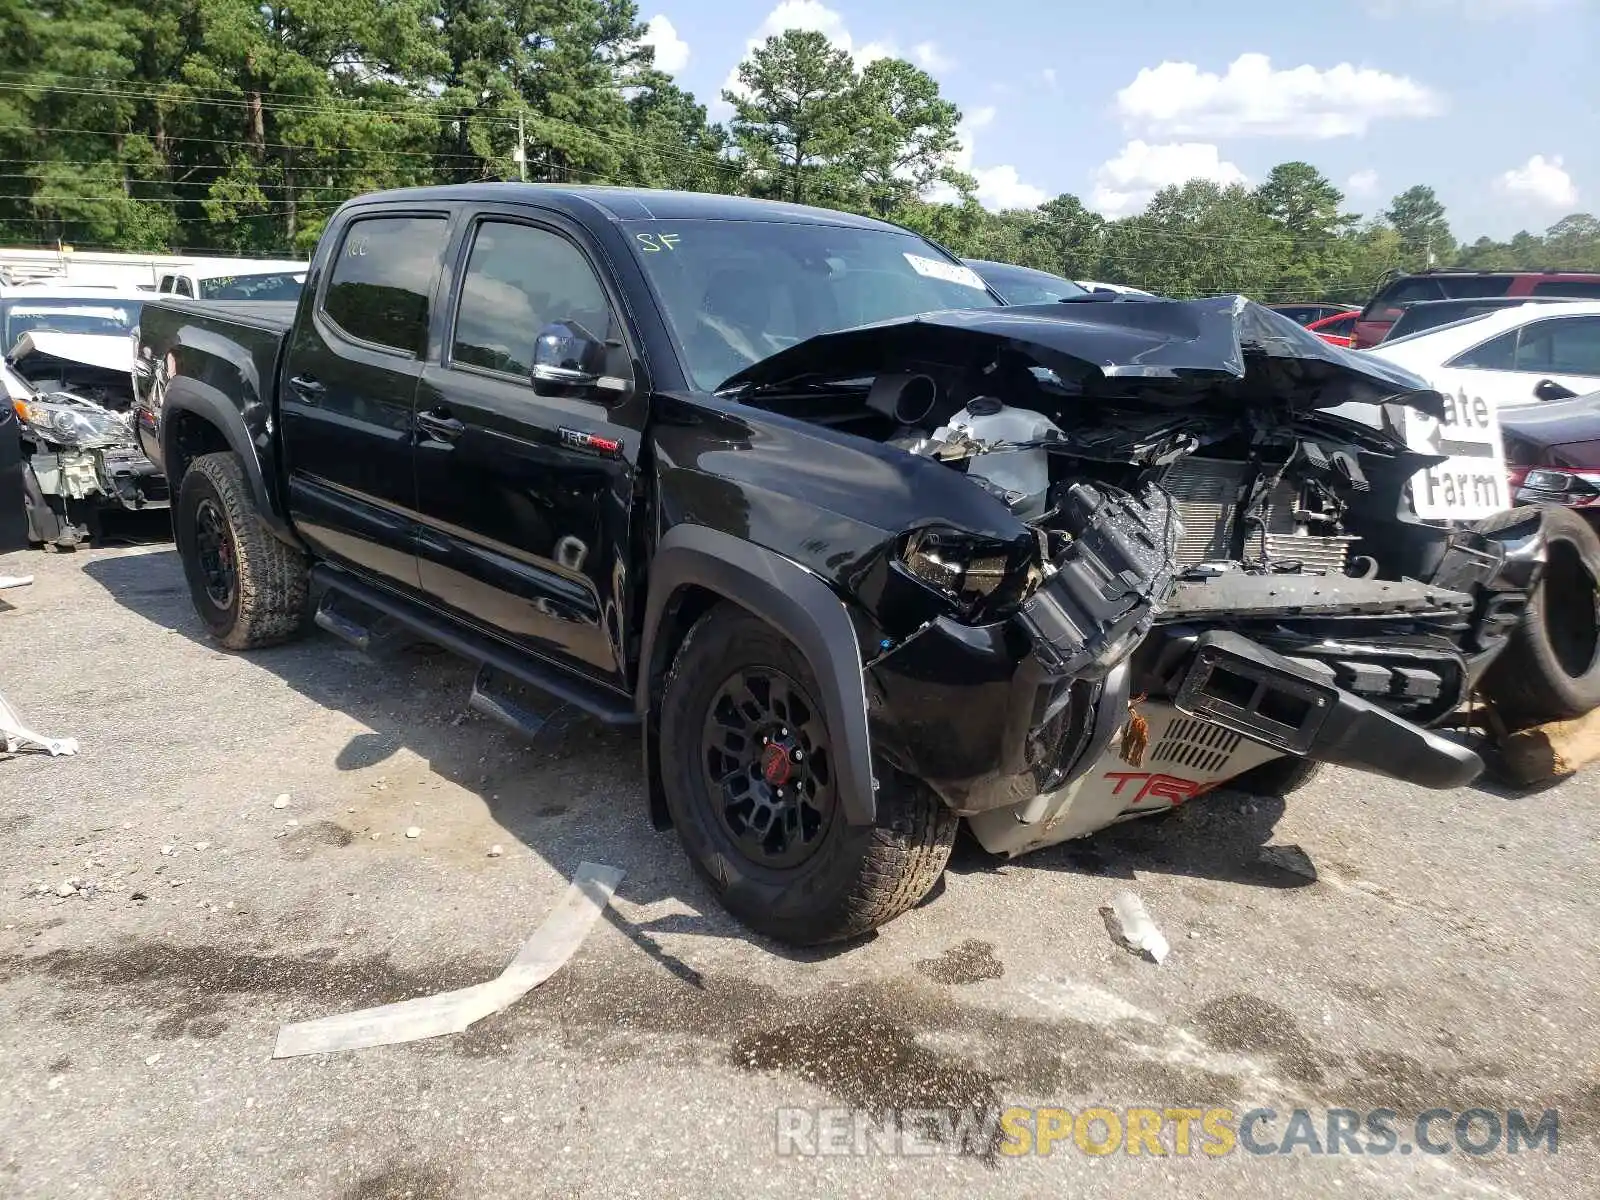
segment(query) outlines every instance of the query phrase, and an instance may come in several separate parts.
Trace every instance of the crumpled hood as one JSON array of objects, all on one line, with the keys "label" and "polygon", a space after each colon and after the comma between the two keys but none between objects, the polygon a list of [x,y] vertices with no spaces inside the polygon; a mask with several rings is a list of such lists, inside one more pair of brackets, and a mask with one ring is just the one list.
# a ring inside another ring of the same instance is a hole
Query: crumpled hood
[{"label": "crumpled hood", "polygon": [[902,364],[935,362],[979,366],[1008,351],[1022,356],[1095,394],[1124,393],[1136,384],[1142,396],[1177,405],[1213,399],[1221,392],[1246,403],[1284,404],[1295,410],[1326,409],[1349,403],[1396,403],[1442,417],[1444,400],[1423,379],[1389,362],[1330,345],[1286,317],[1238,295],[1185,301],[1140,300],[1111,303],[1076,301],[930,313],[816,336],[754,364],[731,377],[716,390],[787,383],[813,376],[840,379],[876,373]]},{"label": "crumpled hood", "polygon": [[115,335],[71,333],[43,330],[35,330],[21,336],[9,353],[10,360],[25,372],[24,364],[29,357],[37,354],[114,372],[131,373],[134,360],[134,346],[132,337]]}]

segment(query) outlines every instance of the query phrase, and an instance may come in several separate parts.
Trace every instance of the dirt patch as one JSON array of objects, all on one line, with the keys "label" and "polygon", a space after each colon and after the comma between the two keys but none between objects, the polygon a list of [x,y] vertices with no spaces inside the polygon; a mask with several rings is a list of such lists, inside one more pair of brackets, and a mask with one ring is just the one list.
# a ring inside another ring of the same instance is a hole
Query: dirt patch
[{"label": "dirt patch", "polygon": [[[135,1005],[160,1016],[154,1031],[157,1037],[215,1037],[227,1029],[222,1001],[233,996],[263,996],[300,1001],[319,1012],[334,1012],[405,999],[479,982],[496,974],[502,965],[462,958],[411,971],[396,966],[387,955],[339,958],[337,948],[319,948],[300,954],[267,954],[209,946],[179,946],[139,942],[109,948],[57,950],[40,956],[0,956],[0,983],[30,975],[52,979],[70,988],[114,989],[120,1003]],[[71,1003],[56,1010],[57,1018],[70,1023],[99,1005]]]},{"label": "dirt patch", "polygon": [[297,860],[307,858],[320,848],[327,847],[342,848],[350,846],[354,840],[354,833],[335,822],[322,820],[296,829],[279,840],[280,851],[285,858]]},{"label": "dirt patch", "polygon": [[1302,1031],[1296,1018],[1285,1009],[1252,995],[1240,993],[1220,997],[1206,1003],[1194,1014],[1194,1023],[1205,1040],[1217,1048],[1271,1058],[1282,1072],[1291,1079],[1306,1083],[1320,1082],[1324,1077],[1324,1065],[1336,1058],[1319,1053]]},{"label": "dirt patch", "polygon": [[964,985],[1002,978],[1005,969],[997,957],[991,943],[970,939],[946,950],[939,958],[918,961],[915,966],[920,973],[938,983],[949,985]]},{"label": "dirt patch", "polygon": [[448,1200],[459,1193],[450,1172],[430,1167],[393,1167],[365,1176],[341,1194],[340,1200]]}]

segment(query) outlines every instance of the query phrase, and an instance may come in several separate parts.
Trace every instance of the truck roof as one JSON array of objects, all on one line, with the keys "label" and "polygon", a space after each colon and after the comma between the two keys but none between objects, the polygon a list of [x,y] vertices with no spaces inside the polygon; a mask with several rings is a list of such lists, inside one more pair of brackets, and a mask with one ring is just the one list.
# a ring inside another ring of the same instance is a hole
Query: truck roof
[{"label": "truck roof", "polygon": [[596,185],[574,185],[508,182],[483,182],[466,184],[400,189],[367,194],[348,203],[353,208],[384,201],[523,203],[551,208],[576,216],[599,216],[610,221],[696,219],[828,225],[906,233],[901,227],[869,217],[810,206],[720,194]]}]

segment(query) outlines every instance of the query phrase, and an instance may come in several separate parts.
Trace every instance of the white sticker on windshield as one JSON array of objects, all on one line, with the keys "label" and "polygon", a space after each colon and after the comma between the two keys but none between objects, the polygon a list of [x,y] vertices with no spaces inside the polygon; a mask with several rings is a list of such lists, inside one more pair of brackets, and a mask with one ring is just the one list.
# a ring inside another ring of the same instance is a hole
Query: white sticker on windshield
[{"label": "white sticker on windshield", "polygon": [[920,275],[981,290],[988,290],[979,275],[969,267],[907,252],[903,255],[911,267]]}]

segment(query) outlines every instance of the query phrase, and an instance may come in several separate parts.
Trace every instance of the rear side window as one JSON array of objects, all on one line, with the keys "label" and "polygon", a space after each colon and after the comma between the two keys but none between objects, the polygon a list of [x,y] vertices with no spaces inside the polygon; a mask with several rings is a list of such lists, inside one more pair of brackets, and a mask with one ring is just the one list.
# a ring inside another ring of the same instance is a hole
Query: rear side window
[{"label": "rear side window", "polygon": [[179,276],[174,279],[173,291],[178,295],[193,298],[193,290],[187,277]]},{"label": "rear side window", "polygon": [[527,378],[531,375],[532,357],[539,331],[550,322],[572,321],[603,342],[615,338],[610,306],[600,282],[585,256],[574,244],[551,230],[488,220],[478,227],[462,286],[452,345],[453,362]]},{"label": "rear side window", "polygon": [[1520,371],[1600,376],[1600,317],[1583,316],[1548,319],[1532,323],[1523,329],[1516,357],[1516,368]]},{"label": "rear side window", "polygon": [[323,313],[348,337],[419,357],[425,353],[430,300],[440,272],[441,257],[448,236],[448,222],[444,217],[404,216],[359,219],[348,227],[335,260],[323,304]]},{"label": "rear side window", "polygon": [[1510,290],[1513,277],[1506,275],[1443,275],[1439,280],[1446,298],[1477,298],[1505,296]]},{"label": "rear side window", "polygon": [[1533,288],[1531,294],[1537,296],[1557,296],[1571,298],[1600,299],[1600,281],[1586,281],[1578,280],[1566,281],[1552,280],[1538,282]]},{"label": "rear side window", "polygon": [[1492,370],[1512,370],[1515,364],[1518,330],[1513,330],[1489,340],[1457,356],[1444,365],[1451,367],[1456,367]]}]

